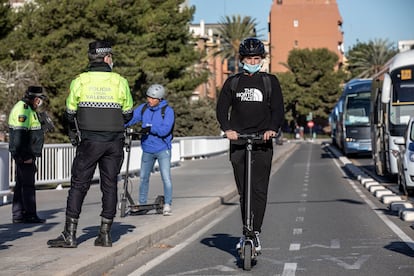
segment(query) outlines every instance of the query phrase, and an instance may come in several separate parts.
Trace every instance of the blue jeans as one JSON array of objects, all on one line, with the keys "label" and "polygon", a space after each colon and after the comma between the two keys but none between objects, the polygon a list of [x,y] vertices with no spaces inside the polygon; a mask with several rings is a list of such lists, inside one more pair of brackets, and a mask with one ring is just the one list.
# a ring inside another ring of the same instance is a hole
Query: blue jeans
[{"label": "blue jeans", "polygon": [[158,161],[159,167],[164,188],[164,196],[165,204],[172,204],[172,194],[171,169],[171,150],[167,149],[156,153],[151,153],[143,152],[141,160],[140,181],[139,194],[139,204],[146,204],[149,187],[149,183],[150,175],[153,169],[156,160]]}]

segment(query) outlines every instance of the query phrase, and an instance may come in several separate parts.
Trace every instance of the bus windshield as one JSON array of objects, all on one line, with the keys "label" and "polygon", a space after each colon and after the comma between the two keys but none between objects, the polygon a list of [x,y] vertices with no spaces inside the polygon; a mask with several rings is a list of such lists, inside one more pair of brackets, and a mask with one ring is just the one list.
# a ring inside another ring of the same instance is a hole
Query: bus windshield
[{"label": "bus windshield", "polygon": [[345,121],[345,125],[349,126],[354,125],[369,125],[370,101],[370,92],[362,92],[355,94],[350,94],[346,96],[344,114]]},{"label": "bus windshield", "polygon": [[390,120],[392,124],[397,125],[405,125],[409,122],[410,117],[414,115],[414,81],[412,73],[413,73],[413,68],[402,68],[392,73],[391,77],[393,84],[392,99],[392,103],[390,115]]}]

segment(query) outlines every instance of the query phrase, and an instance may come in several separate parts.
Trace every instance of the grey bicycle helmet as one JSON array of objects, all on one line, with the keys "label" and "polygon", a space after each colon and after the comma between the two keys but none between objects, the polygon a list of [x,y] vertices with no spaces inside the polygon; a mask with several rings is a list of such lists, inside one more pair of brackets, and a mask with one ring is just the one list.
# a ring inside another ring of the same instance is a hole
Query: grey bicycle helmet
[{"label": "grey bicycle helmet", "polygon": [[165,89],[162,85],[158,84],[152,84],[148,89],[146,93],[146,96],[157,99],[163,99],[165,95]]},{"label": "grey bicycle helmet", "polygon": [[265,50],[264,45],[259,39],[250,37],[243,40],[240,44],[239,49],[239,53],[240,57],[253,56],[259,56],[264,57],[265,55]]}]

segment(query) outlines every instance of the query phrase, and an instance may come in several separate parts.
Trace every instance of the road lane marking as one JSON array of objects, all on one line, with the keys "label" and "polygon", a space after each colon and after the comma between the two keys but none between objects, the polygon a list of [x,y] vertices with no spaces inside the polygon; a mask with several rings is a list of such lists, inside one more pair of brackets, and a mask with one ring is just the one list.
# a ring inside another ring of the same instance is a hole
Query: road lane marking
[{"label": "road lane marking", "polygon": [[343,260],[341,259],[353,259],[356,257],[352,257],[340,258],[327,255],[323,256],[321,256],[325,259],[331,261],[344,268],[348,270],[358,270],[361,268],[362,264],[366,262],[369,259],[370,255],[362,255],[359,257],[357,259],[353,264],[349,264]]},{"label": "road lane marking", "polygon": [[363,199],[372,210],[402,241],[412,250],[414,251],[414,241],[406,234],[395,224],[385,215],[379,210],[378,209],[374,203],[368,198],[365,195],[354,182],[354,180],[347,178],[347,174],[342,170],[341,166],[337,160],[337,159],[333,158],[333,160],[335,164],[339,169],[342,173],[345,178],[358,195]]},{"label": "road lane marking", "polygon": [[303,222],[304,221],[304,217],[296,217],[296,222]]},{"label": "road lane marking", "polygon": [[223,220],[227,216],[236,210],[235,209],[239,208],[237,205],[228,207],[212,221],[181,243],[172,248],[148,262],[136,270],[132,272],[129,276],[138,276],[143,274],[147,272],[163,262],[165,260],[176,254],[187,246],[201,237],[210,229]]},{"label": "road lane marking", "polygon": [[297,243],[292,243],[291,245],[290,243],[289,250],[290,251],[296,251],[300,250],[301,246],[301,244]]},{"label": "road lane marking", "polygon": [[301,235],[303,231],[302,228],[294,228],[293,231],[293,235]]},{"label": "road lane marking", "polygon": [[331,239],[330,245],[314,244],[302,247],[303,249],[316,247],[321,248],[336,249],[340,249],[340,241],[336,239],[332,240]]},{"label": "road lane marking", "polygon": [[295,276],[295,274],[297,267],[297,263],[285,263],[284,266],[282,274],[282,276]]}]

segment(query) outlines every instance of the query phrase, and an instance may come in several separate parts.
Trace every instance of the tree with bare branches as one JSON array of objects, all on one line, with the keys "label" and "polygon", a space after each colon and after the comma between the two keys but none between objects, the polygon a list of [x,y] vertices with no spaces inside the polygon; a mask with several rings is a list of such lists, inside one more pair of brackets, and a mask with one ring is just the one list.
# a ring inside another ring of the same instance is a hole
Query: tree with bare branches
[{"label": "tree with bare branches", "polygon": [[8,132],[7,121],[7,117],[10,111],[14,104],[22,98],[28,86],[33,85],[38,85],[38,74],[36,68],[35,63],[28,61],[13,61],[8,68],[0,67],[0,107],[2,118],[0,121],[0,132]]}]

